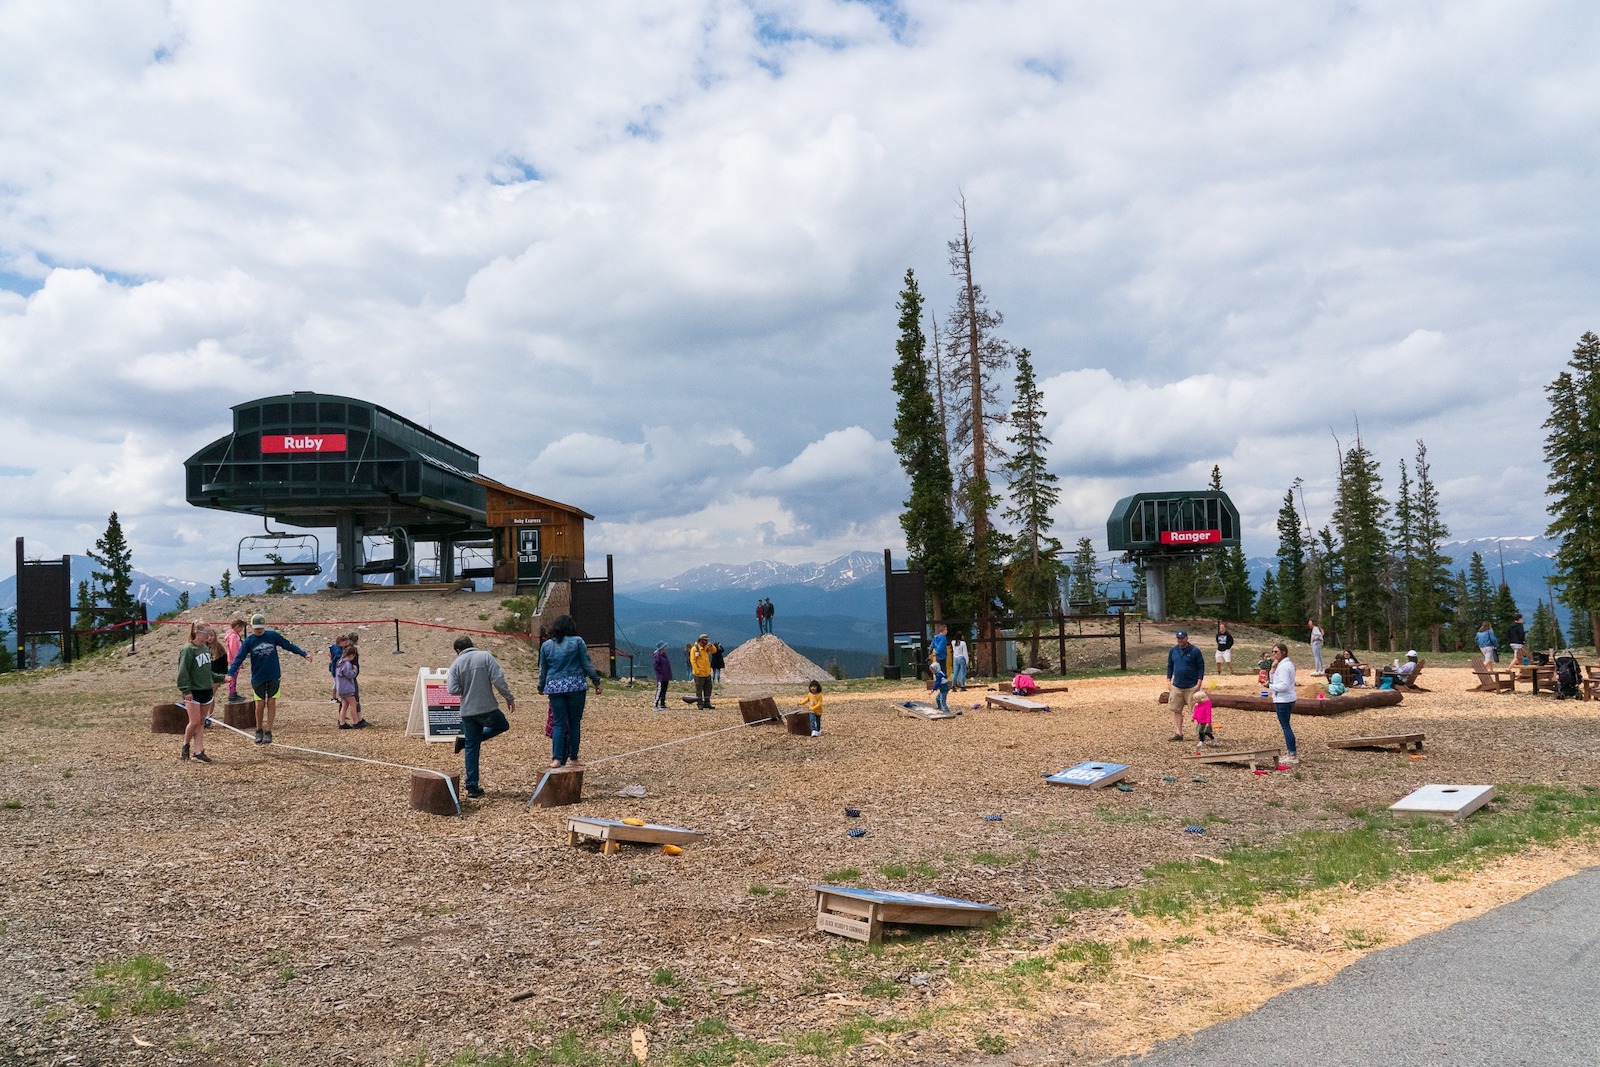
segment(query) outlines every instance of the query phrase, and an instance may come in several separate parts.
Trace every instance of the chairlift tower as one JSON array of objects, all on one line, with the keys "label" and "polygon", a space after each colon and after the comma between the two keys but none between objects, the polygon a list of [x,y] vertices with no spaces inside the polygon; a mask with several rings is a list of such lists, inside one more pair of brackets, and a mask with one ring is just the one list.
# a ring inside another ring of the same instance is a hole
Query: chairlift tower
[{"label": "chairlift tower", "polygon": [[1107,521],[1108,549],[1141,566],[1145,575],[1147,608],[1150,619],[1160,621],[1166,618],[1166,570],[1175,563],[1193,561],[1209,550],[1240,546],[1238,512],[1225,492],[1218,490],[1139,493],[1119,500]]}]

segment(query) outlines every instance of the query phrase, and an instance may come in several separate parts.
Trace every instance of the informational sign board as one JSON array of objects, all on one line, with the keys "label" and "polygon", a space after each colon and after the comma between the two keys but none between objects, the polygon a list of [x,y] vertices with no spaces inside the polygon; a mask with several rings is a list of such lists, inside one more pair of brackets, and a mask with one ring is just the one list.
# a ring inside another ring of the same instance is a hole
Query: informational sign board
[{"label": "informational sign board", "polygon": [[1126,776],[1129,770],[1127,765],[1102,762],[1087,761],[1045,777],[1046,781],[1053,784],[1084,788],[1100,788],[1120,780]]},{"label": "informational sign board", "polygon": [[407,736],[416,736],[428,741],[452,741],[462,733],[460,706],[460,697],[449,694],[447,690],[448,669],[419,668],[408,721]]}]

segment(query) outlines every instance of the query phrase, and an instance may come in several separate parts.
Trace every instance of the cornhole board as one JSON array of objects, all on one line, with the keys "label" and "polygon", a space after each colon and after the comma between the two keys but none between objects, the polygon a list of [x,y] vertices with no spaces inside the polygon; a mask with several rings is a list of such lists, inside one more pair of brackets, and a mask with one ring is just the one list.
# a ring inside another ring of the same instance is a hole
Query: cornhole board
[{"label": "cornhole board", "polygon": [[1402,753],[1412,751],[1421,752],[1425,738],[1423,733],[1404,734],[1358,737],[1328,741],[1329,748],[1338,749],[1369,749],[1396,750]]},{"label": "cornhole board", "polygon": [[777,707],[775,697],[767,697],[739,700],[739,708],[742,721],[748,725],[761,725],[769,722],[783,726],[783,719]]},{"label": "cornhole board", "polygon": [[584,840],[599,841],[601,852],[608,855],[618,851],[622,842],[645,844],[667,844],[682,845],[692,843],[704,837],[704,833],[683,828],[657,824],[633,825],[616,820],[574,816],[567,820],[568,845],[577,846]]},{"label": "cornhole board", "polygon": [[985,702],[991,706],[997,706],[1007,710],[1026,712],[1047,712],[1051,710],[1049,705],[1014,695],[988,695]]},{"label": "cornhole board", "polygon": [[1496,795],[1495,787],[1488,785],[1466,785],[1428,784],[1417,789],[1391,806],[1389,810],[1398,814],[1418,814],[1458,820],[1463,819],[1489,802]]},{"label": "cornhole board", "polygon": [[1111,785],[1127,776],[1130,770],[1129,766],[1105,762],[1087,761],[1045,777],[1045,781],[1052,784],[1088,789],[1102,788]]},{"label": "cornhole board", "polygon": [[1280,749],[1276,747],[1222,751],[1206,751],[1182,755],[1182,759],[1190,762],[1206,764],[1221,763],[1231,763],[1248,764],[1253,770],[1264,764],[1270,767],[1277,767],[1280,756]]},{"label": "cornhole board", "polygon": [[904,714],[924,719],[933,720],[948,719],[960,716],[962,713],[958,710],[942,710],[932,704],[918,701],[902,702],[898,706],[904,709]]},{"label": "cornhole board", "polygon": [[989,925],[1003,909],[999,907],[941,895],[875,890],[853,887],[817,885],[810,887],[817,895],[817,930],[867,942],[881,942],[884,924],[971,927]]}]

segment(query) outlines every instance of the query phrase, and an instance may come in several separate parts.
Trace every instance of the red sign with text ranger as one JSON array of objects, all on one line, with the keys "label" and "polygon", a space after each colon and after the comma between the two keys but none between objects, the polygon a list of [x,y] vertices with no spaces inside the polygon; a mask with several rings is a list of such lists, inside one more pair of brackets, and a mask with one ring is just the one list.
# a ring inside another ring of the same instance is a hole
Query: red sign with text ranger
[{"label": "red sign with text ranger", "polygon": [[1218,529],[1210,530],[1166,531],[1160,532],[1160,543],[1172,545],[1191,545],[1220,544],[1222,540],[1222,532]]},{"label": "red sign with text ranger", "polygon": [[347,435],[343,434],[263,434],[261,438],[261,450],[262,454],[343,453],[347,448]]}]

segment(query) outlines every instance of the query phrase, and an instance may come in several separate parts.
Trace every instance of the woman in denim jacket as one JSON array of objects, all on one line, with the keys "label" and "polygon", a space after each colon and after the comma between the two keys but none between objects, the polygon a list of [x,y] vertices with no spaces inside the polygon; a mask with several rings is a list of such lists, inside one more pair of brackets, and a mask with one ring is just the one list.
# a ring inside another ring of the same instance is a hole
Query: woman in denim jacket
[{"label": "woman in denim jacket", "polygon": [[562,615],[555,620],[549,638],[540,646],[538,691],[549,698],[553,722],[551,768],[580,767],[579,752],[581,737],[581,721],[585,705],[587,682],[592,680],[597,696],[601,691],[601,677],[592,664],[586,644],[577,634],[576,626],[570,615]]}]

